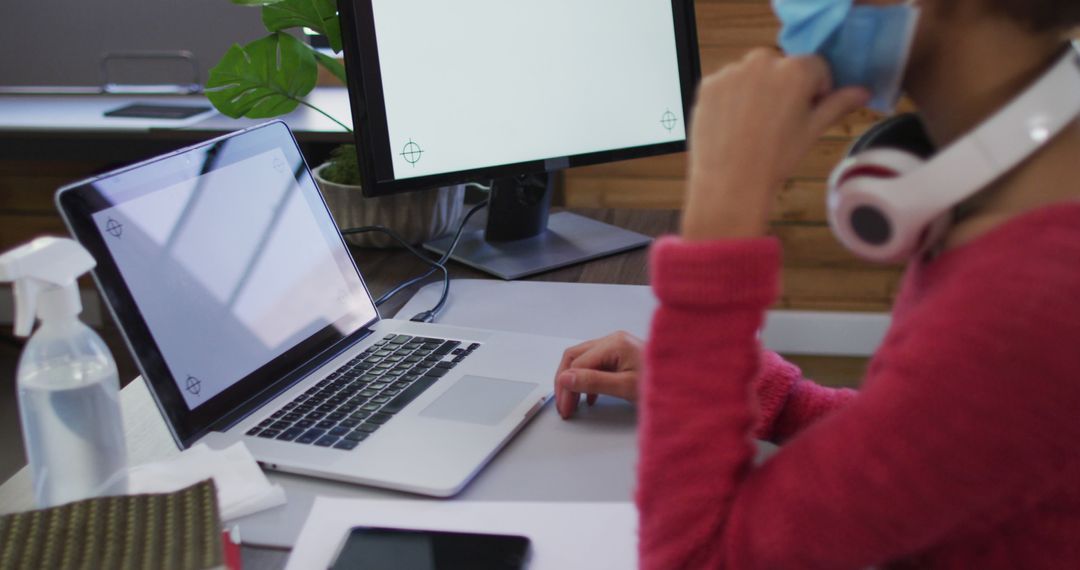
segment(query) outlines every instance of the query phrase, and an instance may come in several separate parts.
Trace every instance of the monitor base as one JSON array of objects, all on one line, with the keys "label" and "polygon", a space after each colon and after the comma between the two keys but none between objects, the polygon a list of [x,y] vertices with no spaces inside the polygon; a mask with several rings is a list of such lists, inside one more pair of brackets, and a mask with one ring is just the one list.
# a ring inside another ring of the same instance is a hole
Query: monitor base
[{"label": "monitor base", "polygon": [[[534,237],[512,241],[489,242],[484,239],[484,229],[465,232],[450,259],[506,280],[512,280],[645,246],[652,242],[650,237],[568,212],[560,212],[549,216],[547,230]],[[452,236],[424,244],[425,249],[443,255],[452,240]]]}]

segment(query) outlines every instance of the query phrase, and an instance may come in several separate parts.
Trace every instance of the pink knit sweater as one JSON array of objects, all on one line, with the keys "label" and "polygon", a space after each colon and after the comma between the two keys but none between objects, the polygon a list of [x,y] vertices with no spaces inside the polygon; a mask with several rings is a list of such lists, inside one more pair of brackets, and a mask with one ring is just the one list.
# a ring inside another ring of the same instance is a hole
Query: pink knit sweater
[{"label": "pink knit sweater", "polygon": [[[908,268],[888,335],[872,361],[860,392],[826,389],[800,377],[799,370],[760,348],[757,338],[765,310],[776,300],[780,257],[779,243],[771,239],[693,243],[665,237],[652,252],[653,287],[660,301],[646,351],[646,377],[642,392],[638,502],[641,516],[640,559],[642,568],[803,568],[856,569],[870,566],[991,569],[1080,568],[1080,204],[1064,204],[1025,214],[965,245]],[[785,443],[779,452],[761,465],[754,465],[753,435]]]}]

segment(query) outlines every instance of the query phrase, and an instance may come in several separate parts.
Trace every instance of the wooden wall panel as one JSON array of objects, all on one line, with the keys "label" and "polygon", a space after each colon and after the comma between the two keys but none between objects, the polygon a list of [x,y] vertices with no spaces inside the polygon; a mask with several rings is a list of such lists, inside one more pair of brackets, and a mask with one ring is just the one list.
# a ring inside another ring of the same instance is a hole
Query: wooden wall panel
[{"label": "wooden wall panel", "polygon": [[67,236],[67,231],[56,212],[53,197],[57,189],[69,183],[89,176],[103,166],[101,164],[76,161],[28,161],[0,160],[0,251],[4,251],[33,237],[46,234]]},{"label": "wooden wall panel", "polygon": [[[885,311],[890,307],[900,274],[898,269],[872,266],[857,260],[836,242],[827,226],[824,201],[826,181],[834,166],[842,160],[854,139],[873,125],[879,117],[868,111],[858,111],[828,131],[812,149],[780,192],[773,210],[771,232],[781,240],[785,249],[784,291],[779,307],[815,310]],[[684,153],[569,170],[564,177],[564,194],[567,205],[573,207],[680,208],[685,190],[686,160]],[[779,25],[771,10],[769,0],[696,0],[696,10],[703,73],[708,74],[742,58],[750,50],[760,47],[775,47]]]}]

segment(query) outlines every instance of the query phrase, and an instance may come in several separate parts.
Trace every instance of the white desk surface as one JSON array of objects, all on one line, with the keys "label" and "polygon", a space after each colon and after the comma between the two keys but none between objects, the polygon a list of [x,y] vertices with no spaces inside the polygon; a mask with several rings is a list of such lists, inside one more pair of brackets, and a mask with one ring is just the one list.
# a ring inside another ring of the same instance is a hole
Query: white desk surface
[{"label": "white desk surface", "polygon": [[[586,409],[572,421],[561,421],[550,404],[498,455],[463,492],[456,500],[511,501],[632,501],[636,455],[635,407],[617,400],[602,398],[596,407]],[[643,335],[651,311],[648,290],[642,287],[520,282],[462,281],[453,283],[451,301],[439,322],[474,326],[485,320],[490,328],[501,328],[583,338],[600,335],[621,328]],[[316,495],[361,498],[413,498],[403,494],[294,475],[271,473],[270,479],[284,486],[289,504],[240,520],[240,530],[245,544],[292,547]],[[123,389],[121,399],[131,462],[148,462],[178,452],[141,378]],[[12,512],[32,508],[28,469],[24,469],[0,487],[0,512]],[[402,315],[410,315],[427,306],[436,291],[429,287],[402,309]],[[519,299],[493,311],[492,288],[500,289],[501,299]],[[544,301],[555,293],[561,299],[556,305]],[[597,296],[618,302],[597,304]]]}]

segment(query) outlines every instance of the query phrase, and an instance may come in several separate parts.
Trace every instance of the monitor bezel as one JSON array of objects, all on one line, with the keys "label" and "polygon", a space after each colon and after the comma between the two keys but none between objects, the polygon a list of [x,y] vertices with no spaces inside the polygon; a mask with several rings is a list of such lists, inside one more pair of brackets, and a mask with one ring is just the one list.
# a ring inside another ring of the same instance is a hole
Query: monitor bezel
[{"label": "monitor bezel", "polygon": [[[282,150],[290,161],[302,165],[295,173],[298,184],[318,188],[291,132],[282,121],[274,121],[220,137],[61,188],[56,195],[56,205],[72,236],[89,251],[97,263],[92,276],[174,438],[183,449],[189,447],[210,431],[223,431],[327,362],[331,355],[346,348],[370,333],[370,327],[380,319],[377,309],[372,320],[344,334],[332,323],[235,382],[232,386],[194,408],[189,408],[162,353],[94,219],[92,214],[116,205],[106,194],[111,181],[124,179],[124,184],[142,170],[181,164],[189,156],[202,156],[215,146],[231,143],[250,146],[250,152],[255,154],[276,148]],[[373,307],[374,301],[351,255],[347,255],[348,262],[356,273],[362,289],[353,294],[363,294]],[[328,208],[323,222],[333,224]],[[315,190],[315,194],[326,209],[321,193]],[[349,253],[343,239],[340,246]]]},{"label": "monitor bezel", "polygon": [[[361,177],[361,190],[365,196],[374,197],[469,182],[557,171],[569,168],[682,152],[686,150],[686,141],[668,142],[501,165],[402,179],[394,179],[390,144],[373,12],[372,0],[338,0],[349,95]],[[693,0],[671,0],[674,19],[676,46],[685,122],[688,127],[697,86],[701,76],[695,12]]]}]

